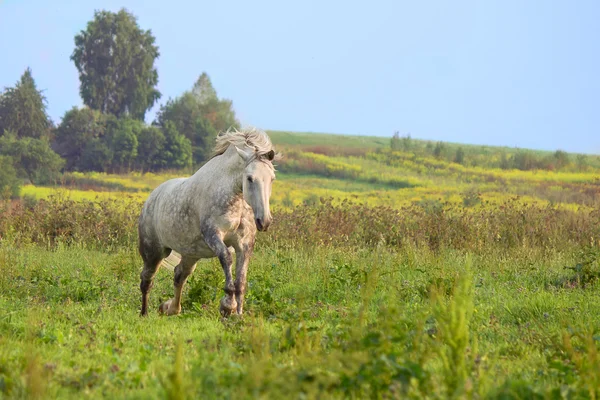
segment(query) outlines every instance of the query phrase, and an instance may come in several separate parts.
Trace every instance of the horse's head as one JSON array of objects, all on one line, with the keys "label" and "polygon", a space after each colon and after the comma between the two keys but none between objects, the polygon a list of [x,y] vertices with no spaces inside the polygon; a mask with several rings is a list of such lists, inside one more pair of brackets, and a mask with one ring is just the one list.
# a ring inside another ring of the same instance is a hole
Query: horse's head
[{"label": "horse's head", "polygon": [[260,155],[258,153],[235,148],[245,164],[245,168],[242,176],[243,182],[242,184],[244,200],[253,208],[256,226],[259,231],[266,231],[271,223],[272,219],[269,202],[271,194],[272,183],[275,179],[275,171],[272,162],[275,156],[275,152],[271,150],[264,154]]}]

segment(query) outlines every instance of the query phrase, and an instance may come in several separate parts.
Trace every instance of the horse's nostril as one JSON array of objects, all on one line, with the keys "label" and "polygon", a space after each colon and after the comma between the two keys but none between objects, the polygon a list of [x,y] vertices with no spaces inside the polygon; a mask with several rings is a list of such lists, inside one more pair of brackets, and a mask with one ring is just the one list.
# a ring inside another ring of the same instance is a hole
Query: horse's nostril
[{"label": "horse's nostril", "polygon": [[257,218],[256,221],[256,225],[259,231],[262,231],[264,227],[263,224],[262,220],[259,218]]}]

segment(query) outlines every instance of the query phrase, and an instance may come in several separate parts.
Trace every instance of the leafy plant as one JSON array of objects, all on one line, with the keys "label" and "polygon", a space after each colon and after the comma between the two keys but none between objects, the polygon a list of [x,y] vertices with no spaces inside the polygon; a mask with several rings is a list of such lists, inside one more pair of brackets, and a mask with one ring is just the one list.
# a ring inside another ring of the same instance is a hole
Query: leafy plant
[{"label": "leafy plant", "polygon": [[452,295],[449,299],[433,291],[434,311],[436,323],[436,336],[440,343],[438,353],[442,361],[446,388],[448,398],[472,397],[477,383],[474,379],[478,377],[474,374],[476,369],[477,345],[476,339],[471,337],[471,329],[470,324],[473,313],[473,286],[469,262],[464,271],[457,279]]},{"label": "leafy plant", "polygon": [[218,298],[223,294],[224,278],[221,268],[205,267],[203,268],[197,268],[194,272],[188,279],[186,284],[187,288],[187,295],[183,297],[183,306],[193,306],[197,308],[207,304],[211,304],[218,300]]},{"label": "leafy plant", "polygon": [[571,282],[575,283],[579,287],[586,287],[594,284],[600,280],[600,248],[593,246],[589,246],[581,250],[580,255],[581,261],[572,267],[568,266],[564,268],[574,271],[574,275],[571,279]]},{"label": "leafy plant", "polygon": [[481,194],[478,189],[473,187],[463,192],[462,199],[463,206],[468,207],[472,207],[476,205],[481,204],[482,201]]}]

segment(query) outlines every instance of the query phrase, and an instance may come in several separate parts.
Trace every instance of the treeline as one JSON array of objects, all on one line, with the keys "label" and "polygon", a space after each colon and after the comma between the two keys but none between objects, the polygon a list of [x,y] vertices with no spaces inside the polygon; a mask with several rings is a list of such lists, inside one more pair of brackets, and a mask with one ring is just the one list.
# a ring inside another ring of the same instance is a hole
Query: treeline
[{"label": "treeline", "polygon": [[412,139],[410,135],[400,136],[399,132],[395,132],[390,141],[390,148],[394,151],[401,151],[415,154],[419,156],[428,156],[444,161],[457,163],[462,165],[476,167],[526,170],[569,170],[586,171],[591,167],[591,157],[582,154],[571,155],[561,149],[554,152],[545,152],[522,149],[505,149],[486,146],[461,146],[440,141],[436,142],[426,141]]},{"label": "treeline", "polygon": [[240,127],[230,100],[219,98],[208,75],[203,72],[191,88],[175,99],[170,99],[160,107],[155,120],[149,125],[144,122],[145,116],[161,97],[157,87],[158,73],[154,65],[160,54],[151,31],[140,28],[134,15],[123,9],[118,12],[97,11],[85,29],[74,37],[75,47],[71,57],[79,73],[80,93],[84,107],[74,107],[66,112],[59,123],[55,124],[47,114],[47,101],[28,68],[14,86],[5,88],[0,94],[0,197],[4,198],[18,196],[20,184],[25,180],[38,184],[50,183],[65,171],[123,172],[132,170],[149,171],[186,168],[199,165],[206,160],[218,131]]},{"label": "treeline", "polygon": [[239,126],[229,100],[219,100],[208,76],[204,72],[195,84],[192,90],[173,100],[169,100],[160,110],[155,121],[150,125],[128,115],[118,116],[90,108],[74,108],[66,112],[59,126],[55,129],[52,142],[53,149],[66,160],[65,171],[75,171],[123,172],[132,170],[153,171],[164,169],[180,169],[203,163],[209,154],[218,131]]}]

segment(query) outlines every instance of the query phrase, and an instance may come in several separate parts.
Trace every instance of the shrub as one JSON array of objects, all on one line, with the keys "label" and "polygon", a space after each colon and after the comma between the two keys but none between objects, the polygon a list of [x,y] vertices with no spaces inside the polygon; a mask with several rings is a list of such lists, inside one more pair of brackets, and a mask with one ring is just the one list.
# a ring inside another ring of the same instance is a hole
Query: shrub
[{"label": "shrub", "polygon": [[521,246],[548,248],[567,248],[574,245],[585,246],[591,237],[597,237],[600,232],[600,211],[575,211],[525,204],[521,204],[517,197],[498,206],[483,205],[475,210],[444,204],[433,211],[419,203],[399,209],[381,206],[370,207],[345,200],[337,205],[331,199],[321,199],[320,204],[313,206],[305,204],[297,206],[293,210],[276,214],[272,228],[266,235],[259,235],[259,241],[264,244],[286,244],[292,246],[313,246],[320,245],[370,247],[383,243],[392,248],[410,245],[432,249],[449,248],[472,251],[482,251],[493,247],[505,249]]},{"label": "shrub", "polygon": [[481,195],[477,189],[478,188],[470,188],[463,193],[462,198],[463,202],[463,206],[468,207],[472,207],[476,205],[481,203],[482,199],[481,200]]},{"label": "shrub", "polygon": [[18,197],[20,190],[20,181],[17,177],[16,171],[13,166],[13,161],[10,157],[4,156],[0,156],[0,200],[4,199],[8,199]]},{"label": "shrub", "polygon": [[[420,203],[398,209],[383,206],[371,207],[346,201],[335,203],[332,199],[312,199],[290,210],[275,211],[273,225],[269,232],[257,234],[257,246],[282,246],[300,248],[320,246],[371,248],[382,244],[390,248],[409,246],[425,247],[435,251],[444,248],[472,251],[485,251],[493,248],[504,249],[519,247],[566,249],[578,246],[582,248],[588,245],[591,238],[600,237],[600,211],[577,211],[523,204],[517,197],[498,206],[485,204],[475,209],[434,201],[431,206]],[[18,202],[0,215],[0,237],[10,237],[17,243],[37,243],[53,246],[59,243],[68,245],[73,244],[95,248],[114,248],[120,246],[135,246],[137,242],[137,221],[142,204],[133,198],[114,200],[75,201],[57,197],[51,197],[34,205]]]},{"label": "shrub", "polygon": [[32,206],[29,202],[20,202],[16,204],[0,216],[0,237],[11,235],[17,243],[36,243],[53,246],[60,243],[68,245],[75,244],[85,247],[110,249],[119,246],[131,246],[137,237],[136,223],[141,207],[139,203],[130,198],[118,200],[76,201],[53,196],[45,200],[41,200]]}]

